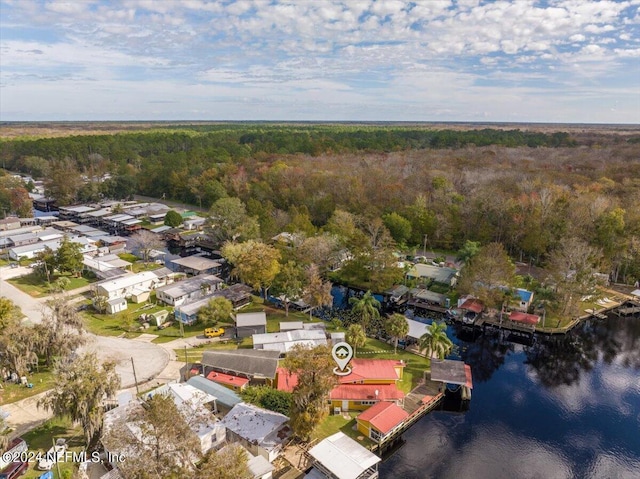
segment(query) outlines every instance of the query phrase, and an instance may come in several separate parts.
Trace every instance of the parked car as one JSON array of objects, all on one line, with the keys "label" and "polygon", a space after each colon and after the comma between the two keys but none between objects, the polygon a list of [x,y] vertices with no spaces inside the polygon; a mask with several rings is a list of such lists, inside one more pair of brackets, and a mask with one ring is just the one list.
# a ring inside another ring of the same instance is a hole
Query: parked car
[{"label": "parked car", "polygon": [[225,328],[205,328],[204,333],[205,337],[210,338],[223,336],[225,332]]},{"label": "parked car", "polygon": [[38,477],[38,479],[54,479],[53,473],[51,471],[47,471]]},{"label": "parked car", "polygon": [[13,462],[3,469],[0,473],[0,479],[14,479],[22,475],[27,471],[29,464],[26,462]]}]

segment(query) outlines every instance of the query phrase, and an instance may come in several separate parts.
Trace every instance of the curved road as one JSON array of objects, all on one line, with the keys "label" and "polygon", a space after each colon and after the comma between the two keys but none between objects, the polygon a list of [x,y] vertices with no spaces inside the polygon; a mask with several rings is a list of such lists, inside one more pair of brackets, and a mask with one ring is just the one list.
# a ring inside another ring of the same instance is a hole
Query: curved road
[{"label": "curved road", "polygon": [[[163,348],[155,344],[143,341],[113,337],[98,336],[88,333],[88,343],[81,349],[95,352],[101,360],[115,360],[117,364],[116,369],[121,379],[123,389],[135,384],[131,357],[134,361],[138,384],[147,381],[155,377],[163,371],[169,362],[169,353]],[[35,324],[42,321],[42,311],[46,298],[36,299],[16,288],[4,280],[30,273],[30,269],[23,267],[19,268],[1,267],[0,272],[0,295],[11,299],[22,311],[29,321]]]}]

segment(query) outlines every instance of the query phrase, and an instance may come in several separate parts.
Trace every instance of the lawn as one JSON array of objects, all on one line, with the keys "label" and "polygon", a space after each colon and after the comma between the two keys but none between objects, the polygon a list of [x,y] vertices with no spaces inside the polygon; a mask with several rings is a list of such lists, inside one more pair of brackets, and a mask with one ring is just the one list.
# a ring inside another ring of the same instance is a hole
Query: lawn
[{"label": "lawn", "polygon": [[28,388],[22,385],[9,382],[2,382],[3,389],[0,390],[0,396],[4,404],[12,403],[35,395],[48,390],[54,386],[55,382],[53,374],[49,368],[45,365],[43,360],[40,360],[39,371],[26,376],[29,383],[33,383],[33,388]]},{"label": "lawn", "polygon": [[[188,348],[186,351],[187,359],[189,363],[193,363],[200,362],[204,351],[209,350],[252,349],[252,339],[250,338],[243,338],[239,345],[237,341],[232,339],[212,342],[203,344],[193,348]],[[175,349],[174,351],[177,357],[177,361],[181,361],[184,362],[185,358],[185,348],[181,349]]]},{"label": "lawn", "polygon": [[[45,453],[53,444],[56,439],[61,438],[65,438],[69,448],[68,450],[77,454],[85,449],[83,430],[79,425],[74,427],[68,419],[53,418],[37,428],[22,435],[28,445],[29,452],[40,452]],[[60,471],[64,478],[65,471],[69,471],[73,474],[77,468],[76,463],[60,461]],[[39,477],[44,473],[35,469],[36,464],[31,464],[23,479],[34,479]],[[57,469],[54,465],[53,471],[56,478],[58,477],[57,473]]]},{"label": "lawn", "polygon": [[312,439],[321,440],[341,430],[345,434],[358,442],[364,447],[369,448],[373,446],[373,442],[356,429],[356,417],[360,412],[350,412],[348,420],[342,415],[328,415],[316,428],[312,434]]},{"label": "lawn", "polygon": [[403,375],[403,379],[399,382],[398,386],[403,392],[407,393],[417,386],[419,381],[423,376],[425,370],[429,367],[429,363],[427,359],[421,356],[416,355],[399,348],[397,354],[394,354],[392,345],[370,338],[368,338],[365,346],[357,349],[356,353],[356,357],[374,359],[402,359],[406,364]]},{"label": "lawn", "polygon": [[[39,297],[51,294],[46,281],[34,272],[33,272],[26,275],[10,279],[8,281],[22,291],[33,297]],[[84,277],[76,277],[68,273],[62,274],[55,273],[51,277],[51,285],[60,277],[65,277],[69,279],[71,283],[64,289],[67,291],[83,287],[95,281],[95,279],[91,279]]]}]

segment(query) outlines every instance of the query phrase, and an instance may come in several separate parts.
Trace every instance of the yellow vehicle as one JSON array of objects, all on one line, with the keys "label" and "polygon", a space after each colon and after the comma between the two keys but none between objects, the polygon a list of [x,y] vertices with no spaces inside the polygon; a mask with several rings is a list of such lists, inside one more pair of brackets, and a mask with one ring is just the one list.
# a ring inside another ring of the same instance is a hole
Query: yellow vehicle
[{"label": "yellow vehicle", "polygon": [[225,328],[205,328],[204,333],[205,337],[210,338],[223,336],[225,332]]}]

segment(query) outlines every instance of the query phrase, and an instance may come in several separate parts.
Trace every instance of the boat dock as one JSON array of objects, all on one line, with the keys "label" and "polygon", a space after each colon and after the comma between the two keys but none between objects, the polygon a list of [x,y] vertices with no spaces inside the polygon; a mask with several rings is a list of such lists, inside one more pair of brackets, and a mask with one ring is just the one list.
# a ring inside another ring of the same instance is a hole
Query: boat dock
[{"label": "boat dock", "polygon": [[407,394],[404,400],[403,408],[409,415],[399,428],[381,442],[373,446],[371,450],[379,455],[382,455],[391,448],[402,435],[407,430],[420,419],[438,406],[444,397],[444,387],[443,383],[431,380],[429,371],[425,371],[425,376],[417,387]]}]

